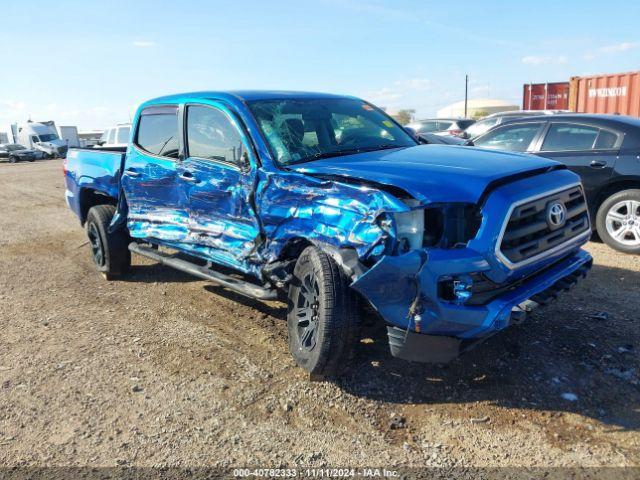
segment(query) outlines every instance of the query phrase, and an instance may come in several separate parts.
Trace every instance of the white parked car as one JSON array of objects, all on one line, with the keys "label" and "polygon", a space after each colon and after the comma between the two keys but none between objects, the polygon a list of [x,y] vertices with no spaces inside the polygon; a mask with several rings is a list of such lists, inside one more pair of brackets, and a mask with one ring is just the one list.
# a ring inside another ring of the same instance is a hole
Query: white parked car
[{"label": "white parked car", "polygon": [[94,147],[94,148],[115,147],[122,147],[126,148],[128,144],[131,130],[131,123],[122,123],[105,130],[100,139]]}]

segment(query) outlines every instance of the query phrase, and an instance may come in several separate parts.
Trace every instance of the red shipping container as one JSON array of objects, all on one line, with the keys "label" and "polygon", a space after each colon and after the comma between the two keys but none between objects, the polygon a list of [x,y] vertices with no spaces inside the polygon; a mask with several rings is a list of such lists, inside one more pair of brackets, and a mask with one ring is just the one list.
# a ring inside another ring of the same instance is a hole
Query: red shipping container
[{"label": "red shipping container", "polygon": [[570,109],[575,112],[586,113],[619,114],[640,117],[640,72],[628,72],[630,73],[613,74],[571,78]]},{"label": "red shipping container", "polygon": [[525,84],[523,94],[523,110],[567,110],[569,107],[569,100],[570,86],[569,82],[556,82],[552,83]]}]

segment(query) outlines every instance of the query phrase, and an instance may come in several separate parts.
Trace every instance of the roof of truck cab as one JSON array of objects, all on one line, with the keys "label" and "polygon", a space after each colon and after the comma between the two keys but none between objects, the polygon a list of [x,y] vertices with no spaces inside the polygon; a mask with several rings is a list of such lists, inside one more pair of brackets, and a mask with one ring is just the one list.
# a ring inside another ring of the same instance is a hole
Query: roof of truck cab
[{"label": "roof of truck cab", "polygon": [[288,99],[308,99],[355,98],[345,95],[341,95],[316,92],[294,91],[264,90],[240,90],[236,91],[206,91],[182,93],[154,98],[144,103],[144,105],[149,105],[168,102],[177,103],[189,99],[222,99],[246,101]]}]

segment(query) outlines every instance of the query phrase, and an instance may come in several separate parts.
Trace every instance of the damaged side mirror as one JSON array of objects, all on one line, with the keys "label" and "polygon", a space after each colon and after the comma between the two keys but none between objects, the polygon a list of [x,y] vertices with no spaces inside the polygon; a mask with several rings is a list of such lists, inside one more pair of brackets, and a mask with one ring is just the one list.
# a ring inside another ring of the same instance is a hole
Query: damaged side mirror
[{"label": "damaged side mirror", "polygon": [[249,156],[247,151],[243,151],[240,158],[240,170],[244,173],[248,173],[251,169],[251,165]]}]

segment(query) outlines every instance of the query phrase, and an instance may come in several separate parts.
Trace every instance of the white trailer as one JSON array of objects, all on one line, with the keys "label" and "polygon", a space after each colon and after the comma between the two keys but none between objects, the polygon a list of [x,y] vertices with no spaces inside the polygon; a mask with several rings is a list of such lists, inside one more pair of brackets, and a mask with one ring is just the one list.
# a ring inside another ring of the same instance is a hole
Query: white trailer
[{"label": "white trailer", "polygon": [[67,147],[80,147],[81,143],[79,137],[78,130],[76,126],[58,126],[57,129],[60,139],[66,142]]},{"label": "white trailer", "polygon": [[17,143],[17,124],[9,124],[5,125],[0,125],[0,144],[10,144]]}]

